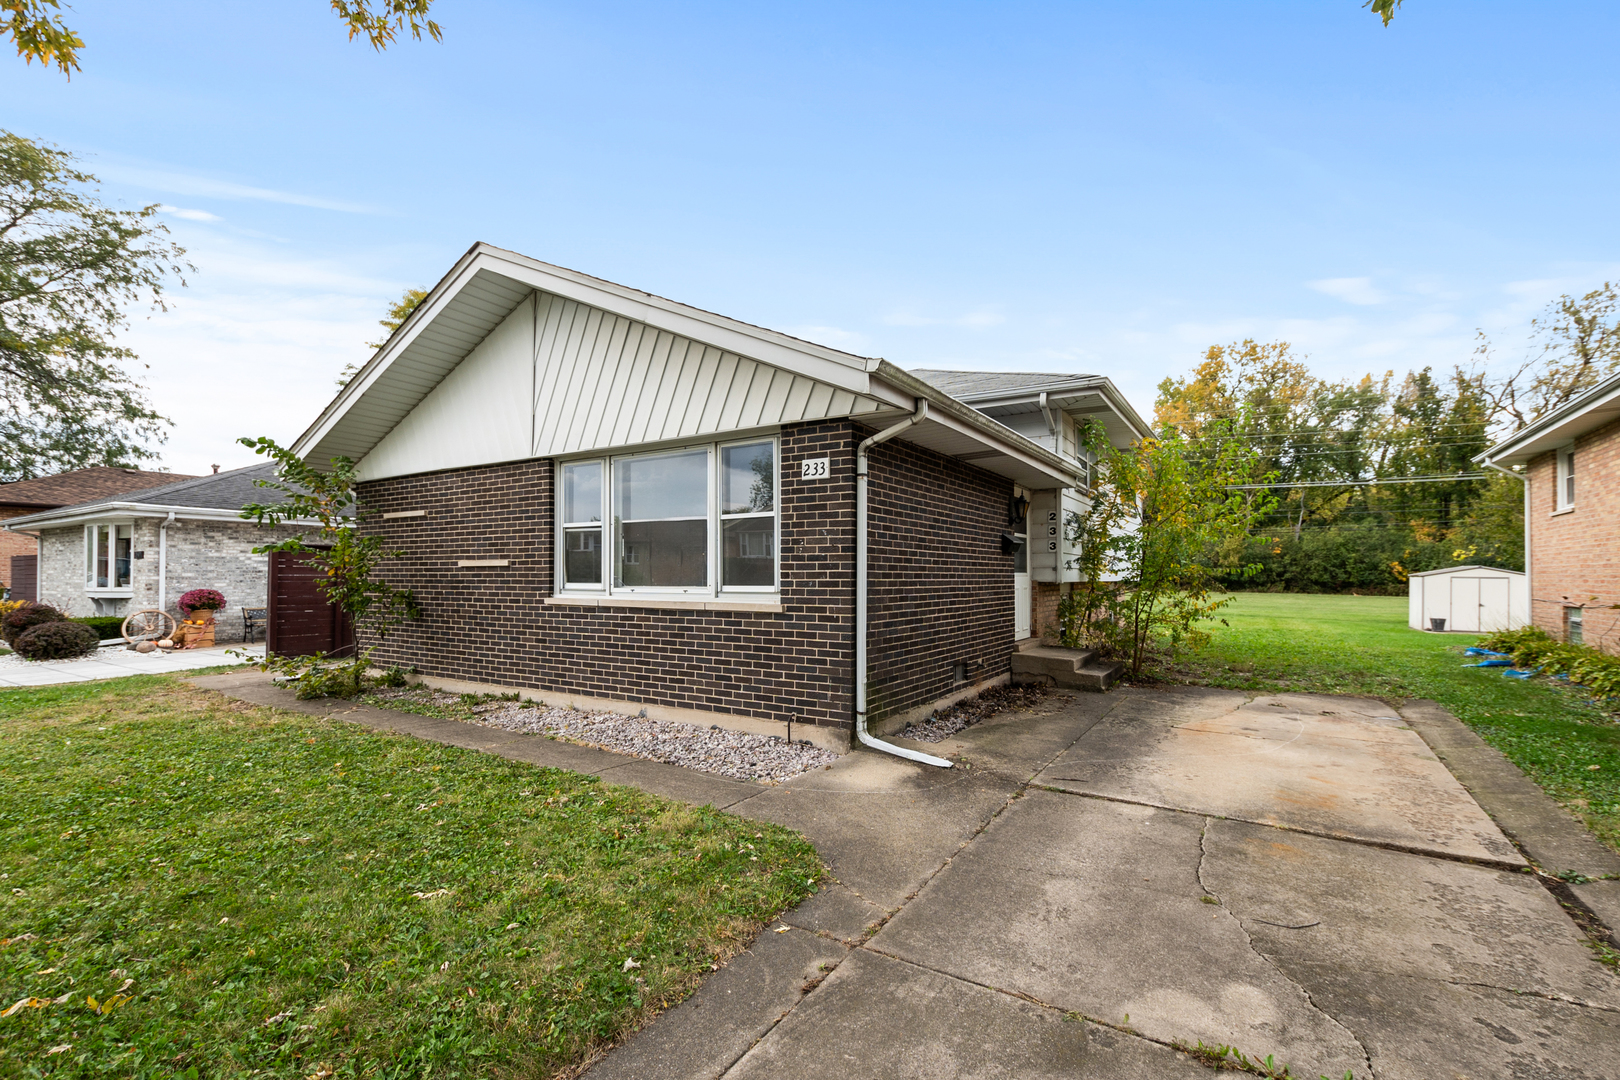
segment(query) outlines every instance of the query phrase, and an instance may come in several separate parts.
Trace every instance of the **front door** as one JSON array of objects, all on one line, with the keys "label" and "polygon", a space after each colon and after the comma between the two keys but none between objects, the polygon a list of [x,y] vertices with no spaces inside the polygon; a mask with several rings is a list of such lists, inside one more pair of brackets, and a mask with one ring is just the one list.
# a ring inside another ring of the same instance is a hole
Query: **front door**
[{"label": "front door", "polygon": [[1027,524],[1027,515],[1025,520],[1013,525],[1014,534],[1018,542],[1014,555],[1015,640],[1022,640],[1032,636],[1032,588],[1029,570]]}]

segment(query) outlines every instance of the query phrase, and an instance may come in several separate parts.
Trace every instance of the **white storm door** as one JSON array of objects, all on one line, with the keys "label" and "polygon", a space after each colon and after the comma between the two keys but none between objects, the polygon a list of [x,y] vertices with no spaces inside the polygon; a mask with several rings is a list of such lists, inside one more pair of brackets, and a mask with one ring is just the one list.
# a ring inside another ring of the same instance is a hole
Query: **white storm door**
[{"label": "white storm door", "polygon": [[1014,556],[1015,640],[1022,640],[1030,637],[1032,633],[1032,588],[1028,562],[1028,535],[1022,535],[1017,538],[1021,541]]},{"label": "white storm door", "polygon": [[1505,579],[1480,579],[1479,588],[1478,629],[1483,632],[1506,630],[1509,626],[1509,596],[1510,582]]},{"label": "white storm door", "polygon": [[1451,621],[1447,627],[1449,631],[1480,631],[1480,578],[1452,578],[1451,599]]}]

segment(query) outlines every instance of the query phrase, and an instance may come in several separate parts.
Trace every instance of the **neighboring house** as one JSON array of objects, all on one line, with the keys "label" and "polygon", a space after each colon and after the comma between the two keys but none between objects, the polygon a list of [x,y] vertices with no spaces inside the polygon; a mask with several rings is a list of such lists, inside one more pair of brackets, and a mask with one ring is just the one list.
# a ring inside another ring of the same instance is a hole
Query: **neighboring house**
[{"label": "neighboring house", "polygon": [[[390,564],[390,581],[414,590],[426,617],[390,633],[376,655],[448,684],[529,688],[565,700],[726,724],[796,721],[844,738],[865,719],[892,724],[1008,676],[1016,641],[1031,635],[1031,578],[1059,585],[1055,557],[1032,563],[1023,508],[1052,505],[1086,485],[1089,471],[1072,443],[1035,431],[1040,443],[887,361],[858,357],[484,245],[471,249],[293,445],[314,465],[342,454],[359,462],[361,503],[403,560]],[[1012,376],[984,402],[1020,425],[1030,403],[1063,432],[1080,416],[1098,415],[1122,445],[1146,429],[1106,379]],[[869,481],[857,481],[861,459],[869,459]]]},{"label": "neighboring house", "polygon": [[176,600],[190,589],[211,588],[223,592],[229,606],[217,616],[217,641],[234,641],[243,638],[241,607],[266,607],[267,555],[254,555],[251,549],[297,531],[292,528],[266,529],[238,517],[244,504],[273,501],[277,493],[256,487],[253,481],[274,476],[272,463],[203,476],[15,518],[8,525],[36,535],[40,548],[39,599],[75,616],[127,614],[140,609],[161,608],[178,617]]},{"label": "neighboring house", "polygon": [[60,507],[113,496],[191,477],[163,472],[104,466],[81,469],[45,477],[0,484],[0,582],[18,589],[13,599],[33,599],[37,546],[33,536],[6,528],[3,523],[14,518]]},{"label": "neighboring house", "polygon": [[1559,638],[1620,652],[1620,494],[1620,376],[1615,376],[1489,449],[1479,460],[1490,467],[1524,465],[1526,552],[1531,620]]}]

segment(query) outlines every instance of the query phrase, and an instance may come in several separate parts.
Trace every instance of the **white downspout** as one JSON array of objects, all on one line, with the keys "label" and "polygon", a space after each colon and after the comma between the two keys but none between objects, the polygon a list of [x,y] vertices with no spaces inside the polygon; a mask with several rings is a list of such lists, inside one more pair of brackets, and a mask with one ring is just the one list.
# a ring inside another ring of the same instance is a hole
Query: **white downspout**
[{"label": "white downspout", "polygon": [[1534,606],[1531,563],[1531,495],[1528,480],[1528,463],[1524,474],[1517,473],[1497,465],[1489,460],[1481,459],[1481,465],[1520,480],[1523,486],[1524,504],[1524,564],[1527,626],[1534,626]]},{"label": "white downspout", "polygon": [[166,612],[166,554],[167,550],[166,533],[168,526],[176,520],[176,512],[170,511],[167,517],[160,525],[159,565],[158,570],[158,609]]},{"label": "white downspout", "polygon": [[951,769],[954,763],[946,759],[895,745],[872,736],[867,729],[868,552],[868,453],[871,448],[897,435],[926,418],[928,407],[926,400],[919,399],[913,415],[861,442],[858,447],[856,458],[856,590],[854,675],[855,685],[855,730],[857,738],[862,744],[884,752],[921,763]]}]

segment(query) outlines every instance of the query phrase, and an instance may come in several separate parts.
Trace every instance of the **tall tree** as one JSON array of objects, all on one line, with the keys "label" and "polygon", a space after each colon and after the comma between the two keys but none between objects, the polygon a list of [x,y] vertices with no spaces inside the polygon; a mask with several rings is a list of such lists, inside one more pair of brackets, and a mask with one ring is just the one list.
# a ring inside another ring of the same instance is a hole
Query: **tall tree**
[{"label": "tall tree", "polygon": [[[46,67],[54,65],[65,75],[81,70],[77,56],[86,43],[62,21],[63,4],[58,0],[0,0],[0,29],[14,41],[19,55],[27,64],[37,59]],[[442,27],[428,17],[433,0],[328,0],[331,9],[348,29],[349,40],[362,36],[379,52],[395,42],[400,33],[408,30],[414,40],[420,40],[424,32],[437,41],[442,40]]]},{"label": "tall tree", "polygon": [[[387,332],[379,342],[367,342],[366,346],[374,351],[380,349],[416,308],[427,297],[427,290],[413,288],[405,290],[400,300],[391,304],[385,317],[377,321]],[[342,369],[336,381],[339,387],[346,386],[359,370],[359,365],[350,361]]]},{"label": "tall tree", "polygon": [[1492,342],[1481,332],[1475,354],[1479,364],[1474,368],[1492,420],[1505,431],[1519,430],[1565,404],[1620,369],[1620,288],[1608,282],[1578,298],[1565,294],[1554,301],[1531,323],[1532,350],[1517,366],[1503,371],[1492,362]]},{"label": "tall tree", "polygon": [[157,204],[137,210],[114,210],[98,201],[95,176],[77,169],[71,153],[0,130],[0,480],[16,480],[89,465],[131,465],[156,456],[150,444],[163,441],[167,421],[151,408],[140,385],[125,368],[138,359],[133,351],[115,344],[117,332],[127,325],[126,308],[143,303],[164,310],[164,289],[171,275],[184,284],[184,250],[167,239],[167,228],[156,220]]}]

